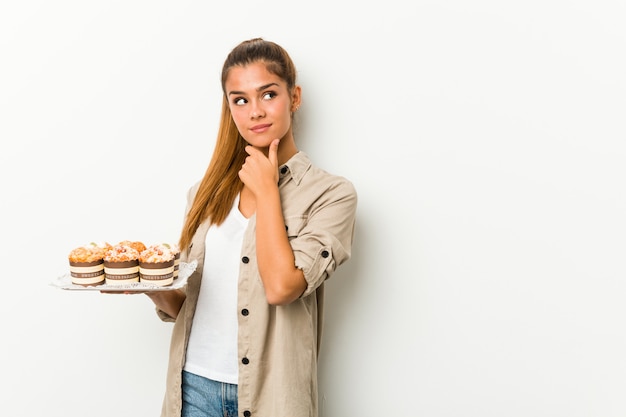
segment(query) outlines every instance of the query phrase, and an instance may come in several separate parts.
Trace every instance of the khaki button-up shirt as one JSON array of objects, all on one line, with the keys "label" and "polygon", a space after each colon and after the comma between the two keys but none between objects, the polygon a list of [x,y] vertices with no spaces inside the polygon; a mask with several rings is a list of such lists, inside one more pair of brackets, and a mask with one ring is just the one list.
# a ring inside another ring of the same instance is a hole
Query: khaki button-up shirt
[{"label": "khaki button-up shirt", "polygon": [[[328,173],[314,166],[303,152],[299,152],[280,168],[279,188],[286,230],[295,256],[296,266],[302,270],[308,286],[300,298],[286,306],[268,305],[256,261],[255,229],[256,221],[255,215],[250,218],[243,240],[238,288],[238,319],[238,344],[239,366],[238,399],[239,415],[243,417],[318,417],[317,360],[321,337],[323,308],[323,283],[339,265],[349,259],[353,240],[357,199],[356,191],[348,180]],[[186,350],[199,291],[205,254],[204,243],[209,224],[205,221],[198,229],[189,248],[182,253],[182,262],[197,260],[198,266],[186,285],[186,299],[175,322],[172,334],[166,391],[161,417],[180,417],[182,408],[181,383]],[[198,185],[189,190],[188,208],[193,201]],[[173,319],[159,310],[160,317],[167,322]]]}]

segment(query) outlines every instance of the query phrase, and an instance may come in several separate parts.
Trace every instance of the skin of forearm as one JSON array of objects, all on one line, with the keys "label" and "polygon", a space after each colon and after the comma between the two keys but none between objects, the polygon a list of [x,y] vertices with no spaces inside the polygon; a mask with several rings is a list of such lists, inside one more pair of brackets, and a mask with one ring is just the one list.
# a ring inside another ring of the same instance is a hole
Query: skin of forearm
[{"label": "skin of forearm", "polygon": [[306,288],[306,282],[302,271],[295,267],[295,258],[286,233],[281,208],[279,193],[277,188],[273,188],[262,194],[262,197],[257,196],[256,229],[257,262],[261,278],[265,288],[266,297],[269,304],[280,305],[288,304],[298,298]]},{"label": "skin of forearm", "polygon": [[183,303],[186,297],[182,291],[178,290],[172,290],[174,291],[154,292],[150,292],[146,293],[150,299],[154,302],[155,306],[160,310],[164,312],[171,317],[175,319],[180,311]]}]

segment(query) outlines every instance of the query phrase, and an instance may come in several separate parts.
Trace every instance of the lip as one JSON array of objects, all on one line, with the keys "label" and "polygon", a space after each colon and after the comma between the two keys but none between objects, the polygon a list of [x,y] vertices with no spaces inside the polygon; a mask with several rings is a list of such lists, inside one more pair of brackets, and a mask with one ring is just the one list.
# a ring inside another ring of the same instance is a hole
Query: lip
[{"label": "lip", "polygon": [[255,133],[263,133],[267,131],[270,128],[271,124],[260,124],[258,125],[257,125],[250,127],[250,130]]}]

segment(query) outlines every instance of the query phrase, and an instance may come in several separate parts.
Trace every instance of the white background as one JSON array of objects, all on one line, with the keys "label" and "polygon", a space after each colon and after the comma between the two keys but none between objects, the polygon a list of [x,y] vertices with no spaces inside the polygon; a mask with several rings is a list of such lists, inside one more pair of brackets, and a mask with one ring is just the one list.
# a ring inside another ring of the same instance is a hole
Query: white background
[{"label": "white background", "polygon": [[354,256],[329,280],[325,335],[320,362],[321,417],[371,416],[476,417],[626,416],[625,256],[626,250],[626,125],[626,6],[620,0],[440,1],[329,2],[87,1],[4,1],[0,7],[0,190],[3,280],[0,307],[3,321],[0,363],[0,414],[10,416],[158,416],[162,398],[171,325],[159,322],[147,297],[59,291],[48,282],[67,271],[66,254],[75,246],[92,241],[177,240],[188,187],[202,176],[212,152],[221,102],[219,75],[226,54],[241,40],[261,36],[284,45],[297,64],[304,101],[297,120],[297,143],[319,166],[352,180],[360,194]]}]

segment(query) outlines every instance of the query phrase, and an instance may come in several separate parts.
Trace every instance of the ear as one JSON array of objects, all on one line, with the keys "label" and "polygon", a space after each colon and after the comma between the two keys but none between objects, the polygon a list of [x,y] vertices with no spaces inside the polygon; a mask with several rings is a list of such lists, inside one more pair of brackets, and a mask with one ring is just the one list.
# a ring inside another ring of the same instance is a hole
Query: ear
[{"label": "ear", "polygon": [[292,95],[291,106],[291,111],[292,113],[296,111],[300,107],[301,103],[301,88],[299,85],[295,85],[293,89]]}]

